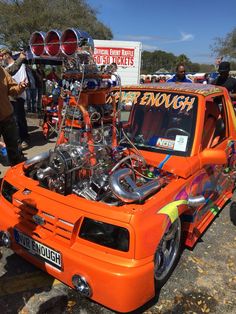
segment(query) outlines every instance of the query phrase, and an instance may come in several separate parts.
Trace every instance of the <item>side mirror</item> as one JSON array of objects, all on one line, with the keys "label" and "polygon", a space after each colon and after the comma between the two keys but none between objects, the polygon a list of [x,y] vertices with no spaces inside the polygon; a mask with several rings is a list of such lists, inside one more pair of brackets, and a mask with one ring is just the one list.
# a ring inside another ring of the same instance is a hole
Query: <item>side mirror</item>
[{"label": "side mirror", "polygon": [[219,165],[223,165],[227,163],[227,156],[225,151],[221,150],[213,149],[209,148],[204,150],[199,154],[200,160],[202,166],[207,165],[214,164]]}]

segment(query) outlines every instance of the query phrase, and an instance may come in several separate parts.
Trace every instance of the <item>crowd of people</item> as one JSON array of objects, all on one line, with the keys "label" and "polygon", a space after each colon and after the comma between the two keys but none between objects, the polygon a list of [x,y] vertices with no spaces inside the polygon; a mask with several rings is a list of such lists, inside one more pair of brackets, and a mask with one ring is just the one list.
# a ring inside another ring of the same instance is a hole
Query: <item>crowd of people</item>
[{"label": "crowd of people", "polygon": [[[4,48],[0,50],[0,76],[0,95],[1,99],[0,114],[0,134],[6,147],[9,163],[12,166],[24,160],[23,150],[29,147],[30,141],[26,116],[26,112],[41,112],[42,108],[42,96],[45,92],[45,82],[48,80],[58,82],[60,78],[57,75],[55,67],[51,67],[51,72],[46,75],[42,64],[34,64],[30,65],[25,63],[26,56],[24,52],[21,52],[16,60],[15,60],[10,49]],[[236,101],[236,79],[229,75],[230,69],[230,62],[222,62],[219,66],[218,70],[219,74],[215,81],[210,83],[226,87],[233,101]],[[171,77],[162,76],[156,77],[147,77],[142,79],[141,83],[154,83],[175,82],[194,83],[187,75],[184,64],[178,64],[176,68],[176,73]],[[116,64],[111,64],[111,72],[114,79],[120,82],[120,78],[117,73],[117,68]],[[206,74],[202,82],[204,85],[209,83],[209,78]]]},{"label": "crowd of people", "polygon": [[42,96],[45,90],[45,83],[46,77],[44,69],[42,65],[40,64],[34,64],[32,65],[28,65],[26,66],[26,70],[29,82],[29,86],[27,90],[27,98],[26,96],[27,104],[27,111],[32,113],[39,112],[42,110]]},{"label": "crowd of people", "polygon": [[166,76],[162,75],[158,76],[157,75],[153,76],[146,75],[148,76],[141,76],[140,82],[141,84],[146,83],[144,84],[151,83],[162,83],[166,82],[167,79]]},{"label": "crowd of people", "polygon": [[[225,87],[228,91],[233,102],[235,102],[236,100],[236,78],[230,76],[230,62],[224,61],[223,61],[219,64],[218,71],[219,74],[216,79],[212,80],[210,80],[208,73],[205,73],[203,78],[201,79],[201,83],[204,84],[211,84]],[[141,79],[140,83],[161,83],[165,82],[170,83],[170,82],[183,83],[195,83],[196,81],[187,76],[186,73],[185,65],[181,63],[177,65],[175,74],[172,76],[150,76],[148,75],[144,77],[141,77]]]},{"label": "crowd of people", "polygon": [[[0,114],[0,133],[3,139],[6,146],[8,157],[9,162],[11,166],[12,166],[22,161],[24,158],[20,148],[20,140],[18,127],[17,122],[17,114],[14,110],[14,104],[17,104],[19,99],[23,99],[25,91],[28,85],[28,82],[26,78],[23,74],[24,66],[22,67],[23,63],[21,59],[16,62],[11,63],[9,58],[5,51],[1,52],[1,58],[6,68],[0,67],[0,95],[1,99]],[[18,79],[18,83],[12,76],[16,75],[15,79]],[[22,69],[22,73],[20,70],[18,77],[17,74],[20,69]],[[21,107],[21,100],[19,102]],[[24,113],[24,107],[23,109],[23,115]]]},{"label": "crowd of people", "polygon": [[1,99],[0,114],[0,134],[1,138],[0,143],[0,147],[6,147],[9,165],[14,165],[25,159],[24,157],[23,150],[27,149],[30,145],[30,137],[26,117],[27,113],[40,113],[42,110],[42,96],[45,92],[45,84],[46,80],[59,80],[54,67],[48,75],[45,75],[44,67],[40,64],[28,64],[25,62],[26,58],[26,54],[22,51],[16,60],[15,59],[11,50],[7,48],[2,48],[0,51],[0,95]]}]

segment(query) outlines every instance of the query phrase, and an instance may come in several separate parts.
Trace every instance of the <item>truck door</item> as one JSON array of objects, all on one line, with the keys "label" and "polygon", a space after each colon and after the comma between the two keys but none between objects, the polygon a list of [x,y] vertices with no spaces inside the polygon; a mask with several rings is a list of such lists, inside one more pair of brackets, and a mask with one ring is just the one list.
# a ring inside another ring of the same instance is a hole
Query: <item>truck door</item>
[{"label": "truck door", "polygon": [[223,165],[211,164],[204,166],[201,173],[202,183],[198,185],[198,194],[204,196],[206,200],[206,204],[199,208],[198,213],[198,220],[209,211],[213,212],[219,210],[220,205],[225,199],[228,193],[231,193],[234,182],[232,174],[234,170],[235,158],[235,142],[231,140],[229,132],[226,103],[223,96],[218,96],[216,97],[210,97],[206,100],[205,107],[205,115],[203,132],[201,145],[202,147],[202,151],[206,149],[213,149],[226,151],[227,157],[227,164]]}]

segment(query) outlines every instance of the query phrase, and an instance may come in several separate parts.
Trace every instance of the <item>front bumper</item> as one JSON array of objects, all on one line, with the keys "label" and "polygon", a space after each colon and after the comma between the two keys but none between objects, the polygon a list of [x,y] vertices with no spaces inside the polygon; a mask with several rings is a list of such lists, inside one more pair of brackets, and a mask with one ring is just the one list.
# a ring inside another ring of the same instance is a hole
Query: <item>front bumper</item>
[{"label": "front bumper", "polygon": [[[155,292],[153,270],[153,262],[151,257],[143,261],[139,261],[132,259],[123,259],[112,256],[100,247],[99,251],[94,249],[88,250],[85,244],[74,243],[71,246],[65,245],[61,242],[57,241],[52,237],[43,239],[39,238],[36,233],[29,234],[27,230],[22,230],[19,222],[13,214],[14,210],[14,206],[1,197],[0,200],[1,215],[0,222],[0,232],[7,232],[10,236],[10,247],[19,255],[28,261],[67,285],[74,288],[72,280],[73,276],[78,275],[84,277],[91,288],[92,294],[90,298],[103,305],[116,311],[123,312],[131,311],[141,306],[154,297]],[[61,253],[62,257],[62,269],[59,270],[52,266],[44,260],[44,261],[33,255],[15,241],[14,234],[14,228],[15,228],[29,237],[52,249]]]}]

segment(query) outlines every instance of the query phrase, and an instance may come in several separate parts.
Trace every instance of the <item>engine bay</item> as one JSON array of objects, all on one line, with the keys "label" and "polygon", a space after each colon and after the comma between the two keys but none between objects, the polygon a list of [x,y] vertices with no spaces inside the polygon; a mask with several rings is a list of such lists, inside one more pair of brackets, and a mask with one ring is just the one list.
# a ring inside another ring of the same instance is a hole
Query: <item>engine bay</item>
[{"label": "engine bay", "polygon": [[[54,149],[48,151],[29,159],[24,163],[23,168],[26,176],[38,181],[40,186],[60,194],[65,195],[74,194],[89,200],[98,201],[113,205],[119,206],[125,203],[141,202],[157,191],[168,183],[167,177],[171,176],[160,169],[147,165],[143,157],[138,153],[132,153],[129,148],[122,144],[122,140],[116,146],[112,141],[115,132],[116,137],[116,141],[118,136],[117,131],[111,123],[98,125],[98,120],[95,121],[96,126],[89,131],[83,129],[66,127],[65,134],[68,138],[67,142],[56,145]],[[101,117],[97,111],[96,115]],[[93,109],[92,114],[96,112]]]}]

